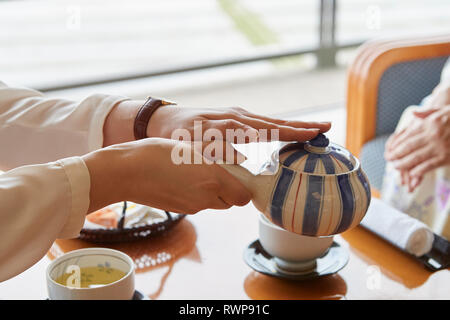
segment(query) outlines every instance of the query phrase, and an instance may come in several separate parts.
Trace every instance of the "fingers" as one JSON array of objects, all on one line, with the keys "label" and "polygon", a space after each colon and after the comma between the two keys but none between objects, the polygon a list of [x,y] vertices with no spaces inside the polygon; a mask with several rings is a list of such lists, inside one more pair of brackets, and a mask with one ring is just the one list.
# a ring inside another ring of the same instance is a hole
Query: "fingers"
[{"label": "fingers", "polygon": [[407,173],[409,172],[403,171],[403,173],[404,185],[409,186],[409,185],[411,178],[409,174]]},{"label": "fingers", "polygon": [[[259,130],[262,129],[266,129],[268,133],[267,139],[275,139],[271,134],[271,130],[278,130],[279,140],[284,141],[306,141],[312,139],[320,132],[319,128],[315,127],[311,124],[303,123],[304,127],[295,127],[285,121],[284,120],[284,124],[278,123],[274,123],[269,121],[258,119],[253,118],[246,116],[241,116],[241,121],[246,124],[250,126]],[[260,133],[260,140],[264,139]],[[329,129],[329,125],[327,128]]]},{"label": "fingers", "polygon": [[[398,152],[398,147],[406,142],[404,141],[411,141],[415,136],[420,135],[424,138],[428,140],[431,138],[429,136],[425,137],[423,132],[430,128],[430,123],[435,123],[439,121],[434,120],[440,117],[442,109],[436,108],[424,108],[424,110],[414,111],[414,115],[418,118],[411,122],[409,126],[403,129],[399,132],[392,135],[391,136],[386,143],[386,151],[385,155],[388,160],[391,160],[388,155],[392,155],[392,152]],[[429,116],[431,115],[433,116],[429,119],[423,120]]]},{"label": "fingers", "polygon": [[234,119],[222,119],[220,120],[209,120],[205,123],[204,128],[206,129],[203,135],[202,139],[207,141],[214,140],[225,140],[229,142],[236,143],[242,143],[257,142],[259,137],[258,129]]},{"label": "fingers", "polygon": [[423,177],[414,177],[410,176],[409,172],[402,170],[401,172],[400,170],[401,180],[401,184],[402,186],[406,186],[408,188],[408,192],[413,192],[421,182]]},{"label": "fingers", "polygon": [[396,146],[397,146],[402,142],[404,141],[407,136],[408,138],[407,129],[408,128],[406,128],[402,130],[397,134],[395,134],[389,144],[389,149],[390,151],[395,150]]},{"label": "fingers", "polygon": [[217,170],[218,178],[221,183],[220,185],[219,196],[224,202],[230,205],[244,206],[251,200],[252,194],[245,187],[241,182],[221,167],[217,166]]},{"label": "fingers", "polygon": [[[236,107],[234,108],[228,108],[226,113],[218,113],[218,112],[209,114],[207,118],[212,120],[219,121],[233,120],[246,126],[245,128],[251,127],[257,130],[264,129],[268,130],[277,129],[280,131],[279,136],[280,140],[291,141],[306,141],[305,139],[311,139],[315,137],[310,138],[311,134],[309,131],[305,133],[304,129],[314,129],[320,132],[327,132],[331,127],[331,122],[312,122],[288,120],[283,120],[251,113],[241,108]],[[229,128],[234,128],[233,123],[229,123]]]},{"label": "fingers", "polygon": [[240,164],[247,160],[247,157],[234,148],[229,142],[217,140],[209,142],[203,141],[183,142],[185,141],[180,142],[176,141],[178,150],[174,154],[179,157],[175,162],[178,164],[182,163],[187,164],[202,164],[204,163],[208,165],[215,163]]},{"label": "fingers", "polygon": [[199,195],[202,200],[198,200],[197,202],[202,204],[199,209],[193,210],[194,213],[204,209],[217,209],[222,210],[227,209],[233,206],[244,206],[251,200],[252,196],[250,192],[242,185],[240,181],[220,167],[213,164],[213,171],[216,167],[217,182],[209,186],[206,192],[201,195]]},{"label": "fingers", "polygon": [[329,131],[331,127],[331,122],[310,122],[300,121],[286,120],[278,119],[270,117],[254,114],[242,109],[241,113],[242,115],[252,119],[260,120],[271,123],[281,125],[288,126],[296,128],[315,128],[319,129],[321,133]]},{"label": "fingers", "polygon": [[[227,141],[234,143],[244,143],[258,141],[262,142],[278,140],[283,141],[305,141],[313,139],[319,133],[319,129],[303,128],[297,128],[286,126],[249,118],[241,118],[242,122],[233,119],[217,120],[209,120],[205,127],[221,130],[220,131]],[[262,133],[261,129],[265,129],[266,131]],[[227,129],[234,129],[232,130],[227,132]],[[237,131],[241,129],[244,131]]]},{"label": "fingers", "polygon": [[413,114],[417,117],[423,119],[427,117],[435,112],[439,110],[440,109],[434,108],[429,108],[429,109],[414,111]]},{"label": "fingers", "polygon": [[396,148],[386,152],[385,156],[386,160],[390,161],[394,161],[405,157],[413,153],[418,149],[422,149],[428,145],[426,137],[423,134],[411,136],[408,140],[405,140],[402,144],[398,144]]},{"label": "fingers", "polygon": [[419,176],[421,177],[414,177],[410,179],[409,190],[409,192],[412,192],[419,186],[423,179],[423,176]]},{"label": "fingers", "polygon": [[433,156],[432,149],[431,151],[427,144],[426,146],[408,154],[398,160],[395,160],[393,163],[394,167],[398,170],[405,170],[407,171],[421,163],[425,161]]},{"label": "fingers", "polygon": [[392,149],[392,145],[399,135],[403,133],[406,129],[407,128],[404,128],[398,132],[394,133],[390,136],[386,142],[385,149],[387,151],[393,150]]},{"label": "fingers", "polygon": [[[224,210],[231,208],[232,206],[220,198],[215,195],[211,194],[207,199],[198,200],[196,204],[191,207],[183,206],[178,206],[173,209],[168,211],[186,214],[195,214],[203,210],[209,209]],[[194,201],[196,200],[191,200]]]},{"label": "fingers", "polygon": [[220,198],[224,200],[223,201],[231,206],[235,205],[238,206],[243,206],[249,203],[251,199],[251,194],[247,191],[244,189],[240,191],[242,192],[236,192],[236,190],[232,193],[229,187],[228,189],[228,185],[224,185],[224,191],[220,193]]},{"label": "fingers", "polygon": [[206,142],[207,141],[199,142],[193,142],[195,149],[202,154],[206,164],[218,163],[239,164],[247,160],[246,156],[241,153],[232,146],[230,142],[224,141],[218,141]]},{"label": "fingers", "polygon": [[442,163],[443,162],[441,158],[439,157],[436,157],[429,159],[421,163],[412,169],[410,171],[410,176],[415,177],[419,178],[423,176],[428,172],[439,167]]},{"label": "fingers", "polygon": [[212,204],[210,205],[209,206],[210,209],[214,209],[223,210],[228,209],[232,207],[233,206],[225,202],[220,196],[215,199],[214,200]]},{"label": "fingers", "polygon": [[387,160],[392,160],[393,158],[391,159],[390,156],[399,152],[398,149],[399,146],[412,139],[417,135],[421,133],[419,129],[415,128],[411,129],[407,128],[409,129],[403,131],[400,133],[395,137],[393,139],[389,146],[389,149],[386,155],[387,156]]},{"label": "fingers", "polygon": [[407,176],[407,172],[402,170],[401,172],[400,170],[401,184],[402,186],[406,184],[407,177],[405,176]]}]

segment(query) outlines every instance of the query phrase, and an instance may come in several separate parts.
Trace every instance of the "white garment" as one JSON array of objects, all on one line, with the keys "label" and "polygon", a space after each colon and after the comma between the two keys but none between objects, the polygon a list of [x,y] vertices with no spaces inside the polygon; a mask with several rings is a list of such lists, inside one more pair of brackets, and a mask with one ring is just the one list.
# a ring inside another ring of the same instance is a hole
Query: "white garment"
[{"label": "white garment", "polygon": [[[425,223],[433,232],[450,240],[450,166],[443,166],[435,169],[425,174],[420,184],[414,191],[410,193],[407,186],[402,186],[400,172],[396,170],[392,162],[387,162],[383,182],[381,193],[382,200],[393,207]],[[409,106],[403,113],[397,127],[396,132],[397,132],[409,125],[414,117],[413,112],[422,108],[417,106]]]},{"label": "white garment", "polygon": [[0,282],[10,278],[24,271],[43,257],[56,238],[75,238],[81,229],[89,206],[90,178],[87,167],[79,156],[102,147],[103,143],[103,126],[106,116],[116,104],[129,98],[119,96],[93,95],[78,103],[67,100],[46,98],[39,92],[23,88],[10,88],[0,81],[0,169],[5,170],[14,169],[0,175]]},{"label": "white garment", "polygon": [[[413,192],[409,192],[407,186],[402,186],[400,172],[395,169],[392,162],[387,162],[383,182],[381,193],[382,200],[397,209],[423,222],[427,225],[437,234],[442,236],[450,241],[450,166],[444,166],[431,171],[425,174],[421,183]],[[413,112],[422,108],[418,106],[410,106],[403,111],[395,132],[397,132],[409,125],[414,117]],[[448,59],[442,71],[440,83],[450,83],[450,59]],[[429,100],[431,95],[424,99],[424,105]]]}]

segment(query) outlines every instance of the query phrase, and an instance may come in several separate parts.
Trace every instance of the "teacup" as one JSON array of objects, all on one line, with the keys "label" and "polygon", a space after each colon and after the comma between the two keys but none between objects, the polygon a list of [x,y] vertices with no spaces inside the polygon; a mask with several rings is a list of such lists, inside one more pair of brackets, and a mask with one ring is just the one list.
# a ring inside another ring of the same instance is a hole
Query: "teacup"
[{"label": "teacup", "polygon": [[[135,290],[134,278],[135,274],[135,269],[133,260],[127,255],[119,251],[106,248],[88,248],[71,251],[55,259],[47,268],[46,275],[48,292],[50,300],[131,300]],[[123,274],[118,280],[107,284],[90,287],[80,287],[78,281],[78,286],[61,284],[56,280],[61,277],[66,273],[73,277],[81,276],[79,273],[82,268],[88,268],[90,267],[99,267],[106,272],[114,270]]]},{"label": "teacup", "polygon": [[259,216],[259,240],[265,251],[273,257],[276,267],[282,271],[298,273],[308,272],[312,270],[316,267],[316,260],[326,252],[333,242],[333,236],[317,237],[304,236],[284,230],[271,222],[261,213]]}]

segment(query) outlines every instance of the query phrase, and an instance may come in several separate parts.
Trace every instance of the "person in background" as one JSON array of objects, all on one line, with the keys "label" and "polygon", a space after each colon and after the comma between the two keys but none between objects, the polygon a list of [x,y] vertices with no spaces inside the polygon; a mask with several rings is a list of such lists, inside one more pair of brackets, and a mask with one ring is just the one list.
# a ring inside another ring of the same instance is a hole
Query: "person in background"
[{"label": "person in background", "polygon": [[[171,160],[172,149],[179,142],[170,139],[173,131],[181,128],[193,133],[195,121],[201,121],[204,130],[214,128],[225,134],[225,129],[241,129],[246,130],[279,129],[279,139],[286,141],[304,141],[314,138],[318,133],[328,131],[331,123],[319,123],[281,120],[253,114],[241,108],[184,108],[173,105],[155,108],[164,102],[158,99],[147,100],[149,104],[124,97],[96,94],[78,102],[62,99],[47,98],[39,92],[30,89],[9,87],[0,81],[0,169],[8,171],[0,175],[0,281],[13,277],[31,266],[43,257],[56,238],[76,238],[84,224],[86,215],[109,204],[127,200],[170,211],[191,214],[207,208],[226,209],[234,205],[242,206],[250,201],[251,195],[239,181],[218,165],[205,161],[200,164],[174,164]],[[203,158],[202,153],[186,142],[183,150]],[[136,137],[135,119],[139,119],[139,137]],[[153,111],[148,119],[144,116],[149,110]]]},{"label": "person in background", "polygon": [[385,157],[388,162],[383,182],[382,199],[398,209],[424,222],[436,233],[450,240],[450,107],[450,59],[443,70],[440,83],[429,96],[424,99],[423,106],[410,106],[403,113],[396,130],[387,141],[385,148]]}]

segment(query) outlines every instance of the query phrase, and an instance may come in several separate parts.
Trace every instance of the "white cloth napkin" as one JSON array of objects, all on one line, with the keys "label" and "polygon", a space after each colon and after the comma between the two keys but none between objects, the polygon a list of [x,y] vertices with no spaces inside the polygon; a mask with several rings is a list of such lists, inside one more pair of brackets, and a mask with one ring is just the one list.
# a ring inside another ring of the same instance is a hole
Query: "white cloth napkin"
[{"label": "white cloth napkin", "polygon": [[418,257],[427,253],[431,250],[434,238],[433,232],[422,222],[386,204],[377,198],[372,198],[368,211],[361,223],[361,225],[400,248]]}]

